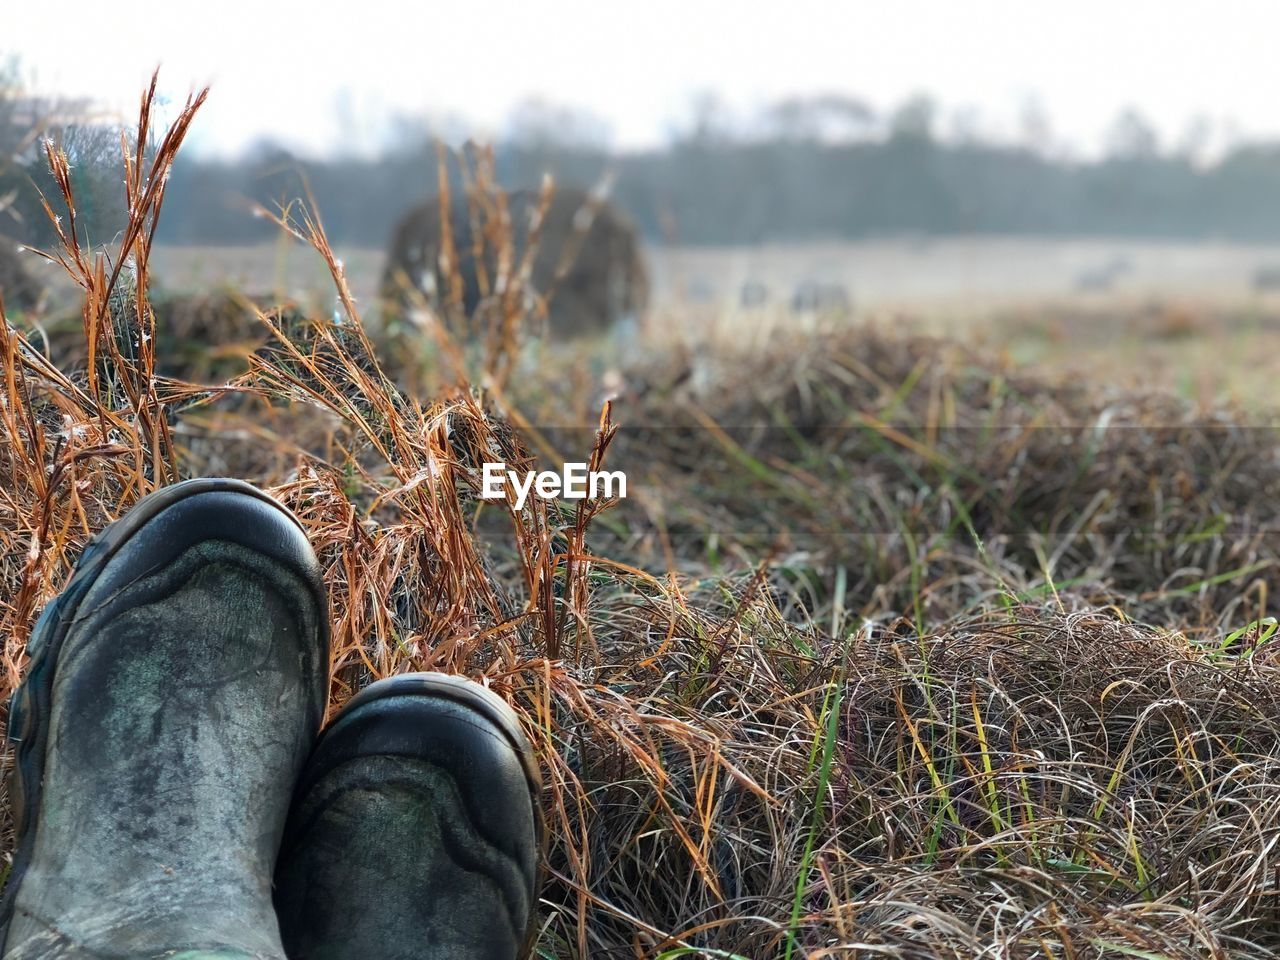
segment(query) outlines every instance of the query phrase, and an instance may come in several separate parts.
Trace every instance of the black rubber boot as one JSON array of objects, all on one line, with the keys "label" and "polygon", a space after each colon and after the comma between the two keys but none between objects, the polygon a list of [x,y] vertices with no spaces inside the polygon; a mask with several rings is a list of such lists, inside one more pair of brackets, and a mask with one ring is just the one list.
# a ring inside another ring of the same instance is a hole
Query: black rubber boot
[{"label": "black rubber boot", "polygon": [[18,841],[13,867],[0,906],[4,960],[44,958],[284,958],[271,892],[273,870],[294,786],[322,722],[328,671],[327,611],[318,564],[300,525],[281,505],[239,480],[199,480],[175,485],[145,498],[87,547],[66,590],[43,613],[28,644],[31,669],[11,701],[9,733],[18,753],[12,787]]},{"label": "black rubber boot", "polygon": [[277,870],[276,902],[286,949],[293,960],[512,960],[526,951],[534,904],[541,823],[536,804],[541,782],[531,749],[512,710],[491,692],[465,679],[437,674],[411,674],[379,681],[357,696],[323,735],[299,783]]}]

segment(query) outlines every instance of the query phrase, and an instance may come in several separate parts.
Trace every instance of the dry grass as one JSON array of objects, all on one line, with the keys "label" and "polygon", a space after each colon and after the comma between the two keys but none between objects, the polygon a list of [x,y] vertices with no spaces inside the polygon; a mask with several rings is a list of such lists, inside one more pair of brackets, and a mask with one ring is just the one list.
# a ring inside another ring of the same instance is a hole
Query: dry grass
[{"label": "dry grass", "polygon": [[[520,314],[486,319],[484,388],[469,385],[467,361],[443,334],[432,345],[431,379],[405,394],[382,364],[315,215],[284,210],[279,219],[329,263],[341,308],[337,318],[254,309],[266,337],[231,386],[193,386],[156,373],[165,333],[148,298],[148,259],[166,171],[202,98],[194,99],[152,153],[125,145],[132,220],[109,259],[80,247],[66,177],[62,263],[83,288],[84,365],[65,371],[10,325],[0,353],[0,570],[6,690],[18,682],[33,616],[58,590],[86,539],[150,490],[190,473],[235,472],[273,490],[307,525],[327,573],[334,625],[333,706],[376,677],[414,669],[446,669],[482,679],[516,705],[542,752],[551,827],[538,954],[549,957],[1264,958],[1280,951],[1280,671],[1267,607],[1274,570],[1275,437],[1146,398],[1045,383],[938,342],[857,332],[704,361],[666,356],[630,370],[631,389],[601,416],[576,359],[530,363]],[[633,486],[650,492],[623,505],[530,503],[519,513],[476,500],[480,461],[532,464],[547,443],[577,441],[577,458],[629,463],[655,457],[668,497],[637,473]],[[151,93],[142,106],[137,143],[148,143]],[[1130,623],[1122,610],[1137,610],[1158,628]],[[574,427],[549,439],[539,423]]]},{"label": "dry grass", "polygon": [[983,339],[1001,346],[1021,361],[1057,364],[1086,379],[1114,382],[1133,387],[1174,391],[1206,408],[1228,402],[1248,414],[1274,413],[1276,407],[1271,386],[1280,368],[1277,347],[1280,342],[1280,322],[1274,298],[1255,296],[1247,299],[1131,298],[1087,306],[1067,304],[1043,304],[1033,309],[1002,310],[978,326]]},{"label": "dry grass", "polygon": [[1131,616],[1213,636],[1274,614],[1269,605],[1280,581],[1280,478],[1274,419],[1227,408],[1203,411],[1166,394],[1117,390],[1095,380],[1049,379],[958,344],[930,338],[843,327],[798,343],[778,338],[745,352],[722,345],[717,351],[661,358],[631,372],[629,388],[615,407],[628,426],[614,459],[650,476],[636,486],[660,492],[630,527],[659,529],[692,571],[707,567],[711,540],[716,551],[751,558],[773,547],[830,596],[833,570],[848,571],[844,602],[861,617],[904,612],[923,624],[936,623],[975,604],[992,584],[1018,597],[1048,596],[1067,587],[1099,604],[1120,603]]}]

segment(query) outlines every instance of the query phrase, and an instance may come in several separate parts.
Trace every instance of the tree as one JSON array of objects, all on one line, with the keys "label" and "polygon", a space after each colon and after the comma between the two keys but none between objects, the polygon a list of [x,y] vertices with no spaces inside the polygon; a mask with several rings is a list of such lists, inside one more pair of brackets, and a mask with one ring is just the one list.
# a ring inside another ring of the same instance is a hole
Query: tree
[{"label": "tree", "polygon": [[72,168],[72,185],[76,193],[78,219],[83,230],[82,241],[100,242],[108,238],[105,233],[122,225],[125,201],[120,179],[119,124],[101,115],[89,100],[36,95],[27,88],[19,61],[12,59],[0,67],[0,234],[9,233],[32,245],[49,246],[55,238],[31,181],[57,204],[57,191],[47,172],[44,142],[51,141],[67,153]]},{"label": "tree", "polygon": [[1052,153],[1054,138],[1052,124],[1043,103],[1036,97],[1032,96],[1024,100],[1019,114],[1019,142],[1021,146],[1046,157]]},{"label": "tree", "polygon": [[1106,151],[1108,156],[1120,160],[1142,160],[1154,158],[1159,153],[1159,143],[1158,136],[1154,128],[1139,111],[1133,108],[1125,108],[1114,120],[1106,136]]},{"label": "tree", "polygon": [[896,109],[890,118],[890,131],[892,139],[915,140],[928,142],[934,140],[934,131],[937,114],[937,105],[933,99],[924,95],[917,95],[907,100]]},{"label": "tree", "polygon": [[558,148],[583,149],[603,149],[609,144],[612,133],[609,121],[585,109],[554,104],[539,98],[532,98],[524,101],[512,110],[507,121],[505,141],[519,147],[542,151]]},{"label": "tree", "polygon": [[816,96],[785,98],[770,105],[763,113],[763,133],[769,138],[793,141],[818,141],[830,143],[848,142],[866,138],[876,120],[876,114],[864,100],[842,94],[824,94]]}]

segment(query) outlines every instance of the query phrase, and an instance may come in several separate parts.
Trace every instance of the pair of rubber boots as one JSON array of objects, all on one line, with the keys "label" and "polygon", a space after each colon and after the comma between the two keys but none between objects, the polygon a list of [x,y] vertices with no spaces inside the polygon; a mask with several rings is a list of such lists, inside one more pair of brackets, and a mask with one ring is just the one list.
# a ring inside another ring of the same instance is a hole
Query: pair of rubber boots
[{"label": "pair of rubber boots", "polygon": [[285,508],[244,482],[197,479],[150,495],[87,547],[65,592],[43,612],[29,643],[30,671],[11,702],[8,731],[17,751],[10,789],[18,842],[0,908],[4,960],[47,958],[345,960],[420,958],[511,960],[525,949],[533,911],[539,842],[538,768],[514,714],[499,698],[474,683],[431,673],[394,677],[366,688],[319,737],[326,701],[329,651],[326,600],[316,559],[299,524]]}]

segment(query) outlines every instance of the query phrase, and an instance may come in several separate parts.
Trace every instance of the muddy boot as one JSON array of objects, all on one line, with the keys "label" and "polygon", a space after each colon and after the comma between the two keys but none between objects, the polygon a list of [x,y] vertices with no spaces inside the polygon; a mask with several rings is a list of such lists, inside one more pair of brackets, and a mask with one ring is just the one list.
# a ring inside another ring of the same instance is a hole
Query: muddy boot
[{"label": "muddy boot", "polygon": [[294,785],[322,723],[328,668],[327,612],[317,561],[298,522],[281,505],[239,480],[198,480],[169,487],[145,499],[88,545],[67,588],[43,613],[28,644],[31,669],[11,702],[9,734],[18,751],[11,789],[18,839],[13,868],[0,903],[4,960],[43,958],[284,958],[270,891],[273,871]]},{"label": "muddy boot", "polygon": [[277,869],[276,902],[286,949],[293,960],[513,960],[524,953],[534,907],[540,826],[536,805],[540,780],[530,747],[513,712],[495,695],[470,681],[438,674],[412,674],[379,681],[357,696],[324,733],[299,782]]}]

